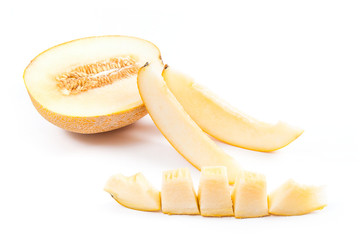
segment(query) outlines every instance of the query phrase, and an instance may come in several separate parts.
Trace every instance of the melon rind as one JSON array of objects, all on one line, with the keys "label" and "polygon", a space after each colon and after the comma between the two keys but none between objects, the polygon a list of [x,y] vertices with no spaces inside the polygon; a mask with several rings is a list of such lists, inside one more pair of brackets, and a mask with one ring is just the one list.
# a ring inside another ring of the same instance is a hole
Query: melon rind
[{"label": "melon rind", "polygon": [[143,104],[133,108],[126,111],[114,113],[107,115],[96,116],[86,117],[68,116],[54,112],[49,110],[44,107],[39,103],[30,95],[31,100],[34,106],[40,114],[42,116],[47,120],[53,124],[65,130],[77,133],[88,134],[98,133],[110,131],[124,127],[133,123],[145,116],[147,114],[147,110]]}]

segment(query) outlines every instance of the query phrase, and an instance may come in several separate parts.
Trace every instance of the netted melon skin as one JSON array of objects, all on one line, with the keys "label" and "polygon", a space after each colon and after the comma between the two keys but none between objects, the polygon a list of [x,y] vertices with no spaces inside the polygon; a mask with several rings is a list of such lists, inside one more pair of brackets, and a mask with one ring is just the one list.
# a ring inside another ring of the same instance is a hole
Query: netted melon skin
[{"label": "netted melon skin", "polygon": [[98,116],[84,117],[72,116],[68,116],[53,112],[45,108],[40,104],[29,94],[31,100],[33,104],[41,116],[53,124],[68,131],[77,133],[86,134],[92,134],[111,131],[117,129],[124,127],[133,123],[145,116],[148,113],[144,105],[144,104],[125,111],[114,113],[108,115]]}]

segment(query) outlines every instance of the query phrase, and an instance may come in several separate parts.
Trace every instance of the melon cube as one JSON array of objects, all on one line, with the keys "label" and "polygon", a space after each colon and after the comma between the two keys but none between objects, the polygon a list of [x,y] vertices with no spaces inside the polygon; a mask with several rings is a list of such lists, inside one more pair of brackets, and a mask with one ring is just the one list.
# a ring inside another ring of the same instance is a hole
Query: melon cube
[{"label": "melon cube", "polygon": [[186,168],[179,168],[181,169],[171,170],[163,172],[162,185],[161,195],[162,211],[163,213],[172,214],[199,214],[199,210],[198,205],[196,194],[194,189],[192,179],[190,175],[190,171]]},{"label": "melon cube", "polygon": [[230,192],[230,188],[228,184],[228,179],[226,169],[224,166],[212,166],[208,167],[203,167],[201,170],[200,180],[198,194],[201,216],[233,216],[233,210],[231,196]]},{"label": "melon cube", "polygon": [[245,171],[243,171],[237,176],[232,194],[232,197],[234,205],[234,213],[236,218],[242,218],[259,217],[268,215],[268,209],[266,181],[265,176],[261,174]]}]

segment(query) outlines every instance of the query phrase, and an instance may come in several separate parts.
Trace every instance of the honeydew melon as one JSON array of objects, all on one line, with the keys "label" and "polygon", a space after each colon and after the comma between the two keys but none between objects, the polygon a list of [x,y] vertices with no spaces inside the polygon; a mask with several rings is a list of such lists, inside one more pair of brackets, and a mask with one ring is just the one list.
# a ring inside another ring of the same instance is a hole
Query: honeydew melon
[{"label": "honeydew melon", "polygon": [[38,111],[44,118],[57,126],[69,131],[81,133],[95,133],[113,130],[131,124],[148,113],[138,92],[136,79],[138,70],[145,62],[150,61],[162,64],[160,50],[153,44],[145,40],[133,37],[121,36],[100,36],[78,39],[55,46],[43,52],[33,59],[24,71],[24,81],[31,100]]}]

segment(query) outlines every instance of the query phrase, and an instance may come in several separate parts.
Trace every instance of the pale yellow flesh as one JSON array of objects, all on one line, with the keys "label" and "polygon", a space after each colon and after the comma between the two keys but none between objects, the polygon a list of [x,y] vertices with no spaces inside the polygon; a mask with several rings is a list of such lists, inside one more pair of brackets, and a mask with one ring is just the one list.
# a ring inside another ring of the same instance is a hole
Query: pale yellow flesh
[{"label": "pale yellow flesh", "polygon": [[302,134],[303,130],[288,125],[288,124],[281,122],[274,124],[265,123],[257,120],[235,109],[223,101],[204,87],[196,83],[188,76],[172,69],[173,68],[167,67],[162,74],[166,82],[167,86],[194,121],[208,134],[222,141],[232,145],[252,150],[261,151],[273,151],[281,148],[289,144]]},{"label": "pale yellow flesh", "polygon": [[199,212],[196,194],[193,185],[189,170],[185,168],[181,168],[183,169],[170,170],[163,173],[162,187],[161,192],[161,198],[162,212],[168,214],[188,214],[190,215],[199,214]]},{"label": "pale yellow flesh", "polygon": [[200,181],[199,186],[198,195],[198,199],[200,208],[200,212],[202,216],[210,216],[214,217],[229,216],[233,216],[233,208],[232,203],[226,170],[226,168],[221,166],[222,167],[205,167],[201,169]]},{"label": "pale yellow flesh", "polygon": [[236,218],[245,218],[260,217],[268,215],[268,208],[267,195],[266,180],[264,176],[260,174],[243,171],[238,177],[237,176],[232,194],[232,198],[234,206],[234,213]]},{"label": "pale yellow flesh", "polygon": [[137,210],[148,211],[159,211],[161,208],[160,196],[160,192],[150,185],[150,184],[140,172],[135,175],[128,177],[118,174],[111,177],[107,182],[104,189],[106,192],[110,193],[115,200],[122,205],[129,208]]},{"label": "pale yellow flesh", "polygon": [[234,159],[227,154],[208,137],[190,117],[168,88],[161,74],[162,66],[151,65],[141,68],[138,74],[138,85],[140,94],[151,117],[158,128],[174,148],[192,164],[199,169],[205,166],[225,166],[227,169],[229,181],[231,183],[235,182],[235,177],[240,170],[240,168]]},{"label": "pale yellow flesh", "polygon": [[285,216],[306,214],[324,208],[326,205],[325,191],[324,187],[312,186],[301,185],[292,180],[289,180],[275,190],[268,196],[269,204],[269,213],[276,215],[283,215]]}]

